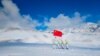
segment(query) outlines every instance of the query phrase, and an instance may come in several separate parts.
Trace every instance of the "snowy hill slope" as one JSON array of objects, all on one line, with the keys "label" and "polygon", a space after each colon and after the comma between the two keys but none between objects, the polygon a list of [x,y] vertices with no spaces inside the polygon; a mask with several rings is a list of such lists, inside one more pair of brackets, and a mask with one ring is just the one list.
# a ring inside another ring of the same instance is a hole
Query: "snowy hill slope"
[{"label": "snowy hill slope", "polygon": [[39,32],[30,30],[10,30],[8,31],[4,31],[0,32],[0,41],[11,40],[9,41],[15,42],[13,40],[21,39],[20,40],[21,42],[30,43],[48,43],[49,42],[50,44],[50,41],[52,38],[51,34],[43,32]]},{"label": "snowy hill slope", "polygon": [[[84,26],[88,25],[89,26],[79,29],[81,28],[77,28],[73,29],[74,28],[66,29],[62,30],[64,34],[62,37],[63,39],[67,39],[69,43],[69,45],[73,45],[76,46],[74,45],[87,47],[89,46],[90,47],[91,46],[96,47],[100,47],[100,32],[98,31],[97,30],[100,30],[100,27],[96,28],[98,27],[93,24],[89,23]],[[12,42],[19,42],[15,40],[20,40],[20,42],[27,43],[46,43],[51,44],[53,39],[54,39],[54,36],[52,35],[53,34],[47,31],[42,32],[31,30],[25,30],[18,28],[10,28],[8,29],[0,30],[0,42],[4,41],[8,41],[8,40]],[[91,31],[90,32],[91,28],[95,28],[96,30],[95,31]]]}]

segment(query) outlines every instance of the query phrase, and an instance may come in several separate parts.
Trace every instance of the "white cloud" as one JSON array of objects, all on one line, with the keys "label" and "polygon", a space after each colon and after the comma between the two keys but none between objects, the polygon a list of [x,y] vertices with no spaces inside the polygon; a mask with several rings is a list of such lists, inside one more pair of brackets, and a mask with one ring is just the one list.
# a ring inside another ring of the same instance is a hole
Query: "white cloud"
[{"label": "white cloud", "polygon": [[[38,23],[37,20],[35,20],[33,21],[30,15],[22,15],[20,14],[20,10],[15,3],[12,2],[12,0],[2,0],[2,5],[4,6],[0,8],[0,30],[1,28],[4,29],[2,28],[16,27],[14,28],[18,27],[16,28],[27,29],[32,29],[36,27],[37,26],[39,26],[43,24],[43,23]],[[80,23],[84,23],[83,22],[88,16],[89,15],[83,16],[81,16],[79,12],[75,12],[73,17],[66,16],[63,14],[59,14],[56,18],[52,17],[50,18],[50,22],[48,22],[47,18],[44,19],[44,25],[48,26],[48,29],[52,29],[59,28],[57,29],[61,28],[60,29],[72,27],[77,27],[75,26],[82,24]]]},{"label": "white cloud", "polygon": [[32,17],[31,19],[30,15],[22,15],[21,16],[20,11],[16,4],[13,3],[12,0],[2,0],[2,3],[3,7],[1,7],[0,12],[0,28],[4,28],[15,27],[25,29],[31,29],[35,27],[36,23],[37,22],[33,22]]},{"label": "white cloud", "polygon": [[55,29],[60,29],[72,27],[76,26],[82,23],[83,23],[83,21],[89,16],[81,16],[79,12],[75,12],[73,17],[66,16],[63,14],[59,14],[55,19],[54,17],[50,18],[50,22],[46,22],[46,26],[47,25],[49,29],[53,29],[57,28]]}]

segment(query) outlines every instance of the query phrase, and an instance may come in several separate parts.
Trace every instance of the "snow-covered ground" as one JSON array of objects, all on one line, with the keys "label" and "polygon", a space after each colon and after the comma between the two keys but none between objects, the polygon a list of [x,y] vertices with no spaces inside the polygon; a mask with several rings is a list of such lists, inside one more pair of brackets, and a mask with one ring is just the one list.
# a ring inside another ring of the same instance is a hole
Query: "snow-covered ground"
[{"label": "snow-covered ground", "polygon": [[[52,45],[40,45],[36,46],[32,43],[43,44],[51,44],[53,39],[54,39],[54,36],[48,31],[42,32],[30,30],[24,30],[16,29],[12,30],[12,29],[13,28],[9,29],[0,30],[0,56],[100,56],[100,33],[98,32],[84,32],[86,31],[78,32],[74,32],[68,31],[67,33],[66,29],[63,33],[65,34],[62,37],[62,38],[67,40],[68,42],[69,49],[68,50],[64,49],[54,49],[53,50]],[[20,45],[22,46],[16,45],[16,43],[19,44],[17,43],[22,43],[20,44],[25,43],[30,44],[31,42],[31,45]],[[11,46],[9,46],[9,43],[13,45]]]},{"label": "snow-covered ground", "polygon": [[[5,41],[15,42],[30,43],[44,43],[51,44],[53,39],[54,39],[54,35],[53,37],[52,33],[46,31],[44,32],[35,31],[29,30],[20,30],[16,29],[18,30],[4,30],[0,31],[0,42]],[[85,47],[100,47],[100,33],[98,32],[67,32],[65,31],[63,36],[62,37],[62,38],[67,40],[70,46],[71,45],[75,45]]]},{"label": "snow-covered ground", "polygon": [[50,46],[46,46],[45,44],[45,46],[41,45],[36,46],[32,45],[33,46],[8,46],[0,47],[0,56],[100,56],[100,48],[98,49],[92,49],[86,48],[88,49],[84,48],[72,47],[69,47],[69,49],[54,49]]}]

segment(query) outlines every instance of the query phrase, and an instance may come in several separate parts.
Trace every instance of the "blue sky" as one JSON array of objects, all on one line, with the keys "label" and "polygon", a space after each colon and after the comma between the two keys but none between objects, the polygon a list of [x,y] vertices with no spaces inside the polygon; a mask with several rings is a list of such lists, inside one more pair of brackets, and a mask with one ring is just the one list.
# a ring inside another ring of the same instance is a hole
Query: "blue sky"
[{"label": "blue sky", "polygon": [[81,13],[81,15],[85,15],[88,14],[93,15],[91,17],[86,20],[87,21],[97,22],[98,21],[100,17],[100,12],[99,14],[100,10],[100,1],[98,0],[41,0],[43,1],[39,0],[13,0],[13,2],[17,4],[17,5],[20,9],[20,12],[23,14],[30,14],[32,18],[38,18],[39,21],[42,21],[41,18],[43,19],[43,17],[48,17],[46,18],[51,17],[55,17],[59,14],[61,14],[61,13],[66,15],[73,16],[73,13],[77,11]]},{"label": "blue sky", "polygon": [[[20,26],[17,24],[21,24],[19,25],[24,27],[22,28],[29,27],[33,27],[33,24],[35,20],[38,21],[37,25],[35,21],[34,27],[35,26],[36,26],[35,29],[36,27],[39,31],[40,29],[44,30],[50,26],[51,27],[53,26],[62,27],[58,24],[60,23],[64,23],[61,25],[65,26],[64,24],[65,22],[67,26],[74,24],[80,24],[81,21],[88,22],[92,22],[97,23],[99,21],[100,23],[100,5],[99,7],[100,3],[100,0],[12,0],[6,1],[0,0],[0,10],[1,8],[0,12],[1,10],[0,14],[1,20],[0,26],[3,26],[1,27],[0,28],[1,28],[5,27],[2,25],[7,24],[13,26],[17,26],[18,27]],[[13,23],[11,23],[7,22],[9,17],[9,21]],[[82,19],[85,18],[85,20]],[[15,24],[15,22],[16,22],[16,25]],[[16,21],[18,21],[17,23]],[[13,24],[14,21],[14,25]],[[24,19],[26,20],[23,20]]]}]

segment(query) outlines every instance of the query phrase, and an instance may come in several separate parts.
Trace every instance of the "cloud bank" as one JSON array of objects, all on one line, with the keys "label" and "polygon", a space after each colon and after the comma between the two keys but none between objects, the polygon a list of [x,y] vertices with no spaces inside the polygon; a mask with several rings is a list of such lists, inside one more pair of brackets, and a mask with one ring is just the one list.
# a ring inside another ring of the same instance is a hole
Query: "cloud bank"
[{"label": "cloud bank", "polygon": [[31,29],[35,27],[33,26],[35,26],[37,22],[32,20],[33,19],[29,16],[31,15],[22,15],[20,14],[20,10],[17,6],[17,5],[12,2],[12,0],[2,0],[2,5],[4,6],[0,8],[0,29],[12,27],[16,28],[25,29]]},{"label": "cloud bank", "polygon": [[[27,29],[34,29],[35,30],[37,26],[41,26],[41,25],[49,27],[47,28],[50,29],[62,29],[66,28],[75,27],[81,26],[86,22],[84,22],[87,17],[89,17],[89,15],[81,16],[79,12],[75,12],[74,15],[75,16],[69,17],[70,16],[66,16],[63,14],[59,14],[57,17],[53,18],[55,17],[51,17],[49,23],[46,17],[46,19],[45,19],[43,23],[39,23],[38,20],[33,20],[31,16],[29,15],[24,15],[20,14],[20,10],[15,3],[12,2],[12,0],[2,0],[2,3],[3,7],[0,7],[0,29],[12,28],[10,27],[14,28]],[[100,24],[99,20],[98,23]]]},{"label": "cloud bank", "polygon": [[89,16],[88,15],[84,16],[81,16],[79,12],[75,12],[73,17],[66,16],[63,14],[59,14],[56,18],[52,17],[51,16],[50,22],[46,22],[46,26],[47,25],[49,29],[61,29],[73,27],[76,27],[84,23],[85,19]]}]

